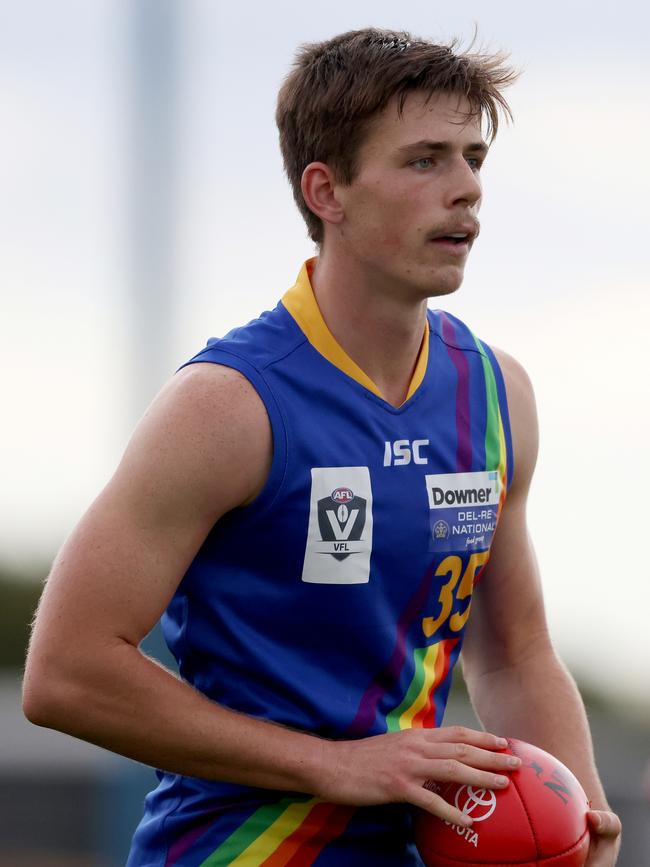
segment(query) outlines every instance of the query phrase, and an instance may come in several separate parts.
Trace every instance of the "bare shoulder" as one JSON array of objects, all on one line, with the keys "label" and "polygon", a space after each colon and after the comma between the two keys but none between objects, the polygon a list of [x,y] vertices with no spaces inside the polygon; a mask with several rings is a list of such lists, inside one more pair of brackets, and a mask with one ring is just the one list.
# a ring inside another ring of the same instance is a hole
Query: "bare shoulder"
[{"label": "bare shoulder", "polygon": [[539,441],[537,409],[532,382],[523,365],[511,355],[499,348],[491,347],[501,369],[505,383],[513,446],[515,474],[513,484],[514,494],[519,490],[527,490],[533,473],[537,458]]},{"label": "bare shoulder", "polygon": [[201,492],[214,503],[218,512],[249,502],[263,486],[270,465],[272,450],[272,437],[270,424],[264,404],[251,383],[240,373],[232,368],[207,362],[191,364],[179,371],[165,386],[149,408],[137,428],[116,474],[141,474],[145,464],[147,473],[157,476],[162,472],[172,481],[178,479],[180,488],[187,489],[181,477],[191,481],[195,497],[201,497]]},{"label": "bare shoulder", "polygon": [[223,514],[252,500],[263,486],[271,463],[272,435],[265,407],[252,385],[237,371],[208,362],[185,367],[166,384],[140,421],[112,478],[73,530],[56,558],[39,605],[28,660],[28,692],[48,692],[51,672],[76,669],[99,648],[118,639],[136,646],[157,622],[206,537]]},{"label": "bare shoulder", "polygon": [[499,348],[495,347],[491,347],[492,351],[496,357],[503,374],[505,382],[509,400],[533,399],[533,388],[531,380],[527,372],[521,363],[510,354]]},{"label": "bare shoulder", "polygon": [[194,428],[202,422],[219,423],[227,418],[229,428],[263,425],[268,420],[264,404],[254,388],[245,376],[233,368],[209,362],[189,364],[177,372],[164,387],[150,408],[143,421],[152,410],[157,418],[169,413],[181,430],[187,427]]}]

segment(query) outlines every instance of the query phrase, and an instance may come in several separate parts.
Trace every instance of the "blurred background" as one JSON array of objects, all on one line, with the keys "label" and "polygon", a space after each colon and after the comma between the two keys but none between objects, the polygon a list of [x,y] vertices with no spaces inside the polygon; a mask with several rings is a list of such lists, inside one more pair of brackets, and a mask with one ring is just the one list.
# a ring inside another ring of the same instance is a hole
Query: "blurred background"
[{"label": "blurred background", "polygon": [[[4,410],[0,446],[0,867],[116,867],[124,863],[145,792],[156,784],[152,770],[24,721],[20,709],[20,684],[28,626],[53,556],[69,531],[110,476],[135,423],[161,384],[206,341],[274,306],[313,250],[283,174],[274,121],[275,97],[298,44],[371,24],[440,40],[477,38],[486,49],[506,48],[524,75],[509,93],[516,124],[502,128],[485,166],[481,240],[473,250],[462,289],[440,305],[461,317],[484,339],[513,353],[527,368],[535,385],[540,414],[541,452],[530,508],[530,522],[543,576],[549,619],[557,647],[581,686],[590,714],[599,762],[610,799],[625,821],[622,867],[650,865],[650,647],[647,536],[649,409],[647,334],[650,310],[647,200],[650,193],[647,147],[650,136],[649,6],[633,0],[604,5],[554,0],[536,6],[507,0],[458,4],[361,2],[238,4],[207,0],[0,0],[0,356]],[[448,722],[472,720],[460,681],[451,700]],[[168,661],[155,631],[144,648]]]}]

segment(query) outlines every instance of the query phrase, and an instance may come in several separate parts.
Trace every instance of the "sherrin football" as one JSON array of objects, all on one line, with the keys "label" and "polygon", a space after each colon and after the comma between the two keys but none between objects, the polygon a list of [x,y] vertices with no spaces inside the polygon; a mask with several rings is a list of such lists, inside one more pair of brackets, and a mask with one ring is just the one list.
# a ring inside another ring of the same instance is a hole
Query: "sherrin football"
[{"label": "sherrin football", "polygon": [[511,782],[505,789],[496,791],[452,783],[442,784],[435,788],[438,794],[473,819],[473,826],[465,828],[446,822],[425,811],[417,811],[415,829],[417,846],[426,867],[540,867],[584,867],[589,847],[589,834],[586,816],[589,804],[585,793],[575,776],[557,759],[545,751],[525,742],[509,738],[506,751],[520,757],[523,765],[508,774]]}]

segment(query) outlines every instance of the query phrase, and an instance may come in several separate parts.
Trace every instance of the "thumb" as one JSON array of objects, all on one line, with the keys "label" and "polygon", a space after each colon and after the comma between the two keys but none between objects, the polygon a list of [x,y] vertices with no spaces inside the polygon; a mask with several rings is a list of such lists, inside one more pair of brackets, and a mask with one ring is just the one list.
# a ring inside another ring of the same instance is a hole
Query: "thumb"
[{"label": "thumb", "polygon": [[611,811],[590,810],[586,813],[588,822],[592,830],[600,836],[609,837],[617,837],[621,832],[621,823],[619,817]]}]

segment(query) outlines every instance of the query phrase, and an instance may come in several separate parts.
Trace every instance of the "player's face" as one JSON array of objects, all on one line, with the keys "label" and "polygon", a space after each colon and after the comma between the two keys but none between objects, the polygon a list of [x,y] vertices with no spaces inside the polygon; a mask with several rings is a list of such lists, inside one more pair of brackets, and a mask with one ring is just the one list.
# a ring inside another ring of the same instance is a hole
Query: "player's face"
[{"label": "player's face", "polygon": [[342,243],[375,274],[412,296],[427,297],[456,291],[462,280],[465,262],[478,231],[477,216],[481,201],[480,167],[488,149],[482,138],[479,118],[466,118],[469,105],[465,98],[447,94],[436,95],[427,103],[425,93],[416,92],[407,98],[402,116],[397,113],[397,101],[393,100],[373,124],[360,150],[357,176],[350,186],[337,188],[345,215],[340,227]]}]

